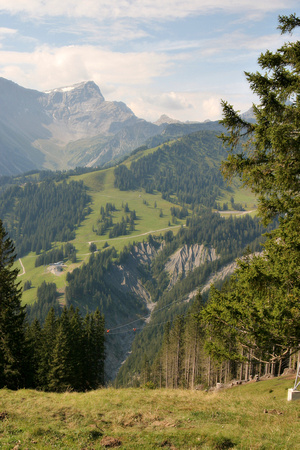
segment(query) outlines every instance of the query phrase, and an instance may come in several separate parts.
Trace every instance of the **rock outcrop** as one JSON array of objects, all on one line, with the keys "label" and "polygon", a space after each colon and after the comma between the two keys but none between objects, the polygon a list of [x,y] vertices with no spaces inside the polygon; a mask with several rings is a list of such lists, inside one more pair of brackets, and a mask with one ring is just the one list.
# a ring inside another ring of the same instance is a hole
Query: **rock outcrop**
[{"label": "rock outcrop", "polygon": [[164,269],[170,274],[170,278],[169,289],[170,289],[175,285],[179,278],[185,277],[187,273],[202,265],[207,262],[213,261],[219,258],[214,248],[208,248],[203,245],[195,244],[191,246],[185,245],[170,257]]}]

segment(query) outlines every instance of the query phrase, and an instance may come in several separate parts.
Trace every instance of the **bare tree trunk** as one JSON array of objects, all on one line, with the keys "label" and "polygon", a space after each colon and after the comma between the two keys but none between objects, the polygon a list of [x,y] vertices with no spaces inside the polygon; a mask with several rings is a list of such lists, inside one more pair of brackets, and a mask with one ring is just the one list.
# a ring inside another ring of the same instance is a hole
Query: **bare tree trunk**
[{"label": "bare tree trunk", "polygon": [[195,336],[193,350],[193,356],[192,369],[192,373],[191,388],[194,389],[195,383],[196,364],[197,348],[197,333]]},{"label": "bare tree trunk", "polygon": [[211,358],[209,355],[208,360],[208,366],[207,381],[208,386],[211,386]]},{"label": "bare tree trunk", "polygon": [[277,376],[280,376],[281,372],[282,363],[282,359],[280,359],[279,363],[278,372]]}]

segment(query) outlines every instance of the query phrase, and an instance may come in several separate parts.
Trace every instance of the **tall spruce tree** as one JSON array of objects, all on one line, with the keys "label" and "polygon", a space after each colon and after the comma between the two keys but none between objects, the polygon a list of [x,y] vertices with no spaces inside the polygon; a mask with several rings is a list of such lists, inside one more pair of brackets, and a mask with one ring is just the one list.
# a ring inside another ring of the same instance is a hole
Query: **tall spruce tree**
[{"label": "tall spruce tree", "polygon": [[18,282],[17,283],[18,269],[13,268],[15,258],[14,247],[4,228],[0,219],[0,387],[8,386],[8,388],[15,389],[26,386],[26,361],[27,357],[25,343],[25,316],[24,307],[21,306],[21,298],[22,292]]},{"label": "tall spruce tree", "polygon": [[52,307],[49,311],[45,320],[44,327],[42,328],[41,339],[41,350],[38,365],[38,386],[42,389],[47,390],[49,385],[50,369],[52,367],[53,353],[56,337],[58,323],[54,308]]},{"label": "tall spruce tree", "polygon": [[[267,51],[258,58],[258,63],[265,73],[245,73],[251,89],[258,97],[261,103],[252,106],[255,117],[255,123],[246,122],[231,105],[226,102],[222,101],[224,118],[222,122],[229,131],[229,135],[223,133],[221,137],[231,150],[235,150],[238,144],[246,137],[247,141],[243,144],[244,152],[236,154],[231,152],[223,166],[223,173],[228,180],[237,174],[241,177],[245,185],[250,187],[258,196],[259,201],[258,205],[259,213],[265,222],[280,214],[292,215],[299,210],[300,136],[300,41],[284,45],[274,53]],[[291,31],[299,24],[299,20],[295,15],[279,17],[279,28],[282,32]]]},{"label": "tall spruce tree", "polygon": [[[208,327],[210,339],[208,345],[210,352],[214,355],[224,359],[245,360],[273,365],[293,352],[298,351],[300,343],[300,239],[299,235],[300,215],[300,185],[299,180],[300,162],[300,41],[286,43],[274,53],[268,51],[259,57],[258,62],[264,73],[246,73],[251,89],[259,98],[259,105],[253,105],[255,123],[249,123],[243,120],[230,104],[223,102],[224,123],[230,134],[221,136],[231,150],[227,160],[223,165],[223,173],[228,178],[239,175],[246,186],[250,187],[258,196],[258,212],[266,224],[274,217],[279,217],[279,228],[268,234],[263,254],[259,256],[249,256],[239,262],[238,268],[231,280],[229,287],[220,291],[213,289],[210,297],[210,301],[203,315]],[[295,27],[300,26],[300,20],[295,15],[279,17],[279,28],[283,33],[292,31]],[[244,151],[237,154],[233,152],[240,141],[244,142]],[[232,345],[233,339],[237,345]]]},{"label": "tall spruce tree", "polygon": [[70,322],[67,308],[65,307],[61,316],[58,322],[52,355],[52,359],[49,372],[49,379],[48,388],[52,391],[62,392],[68,389],[73,388],[72,383],[72,373],[71,350],[71,343]]}]

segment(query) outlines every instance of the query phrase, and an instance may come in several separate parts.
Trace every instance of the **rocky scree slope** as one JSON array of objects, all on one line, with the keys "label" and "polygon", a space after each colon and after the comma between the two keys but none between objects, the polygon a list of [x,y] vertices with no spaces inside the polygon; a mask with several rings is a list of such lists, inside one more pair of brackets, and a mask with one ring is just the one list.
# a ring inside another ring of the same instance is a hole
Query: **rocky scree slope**
[{"label": "rocky scree slope", "polygon": [[208,262],[214,261],[219,258],[214,248],[207,248],[203,245],[197,244],[189,246],[185,245],[181,248],[172,255],[165,266],[165,270],[170,274],[170,280],[168,288],[169,290],[175,285],[179,278],[185,277],[188,273],[192,271],[196,268]]}]

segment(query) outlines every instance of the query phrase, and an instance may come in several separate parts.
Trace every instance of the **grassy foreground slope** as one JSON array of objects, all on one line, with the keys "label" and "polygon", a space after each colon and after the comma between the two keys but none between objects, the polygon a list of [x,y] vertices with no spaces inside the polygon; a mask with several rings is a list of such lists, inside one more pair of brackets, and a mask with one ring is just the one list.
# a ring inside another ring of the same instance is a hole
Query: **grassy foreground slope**
[{"label": "grassy foreground slope", "polygon": [[117,390],[110,388],[80,394],[67,392],[63,394],[45,393],[27,390],[11,391],[3,389],[0,393],[0,447],[8,449],[49,449],[53,448],[70,449],[117,447],[124,449],[150,449],[161,448],[186,449],[224,449],[228,448],[245,449],[299,449],[300,417],[300,401],[287,402],[287,389],[293,386],[293,380],[282,377],[215,392],[176,390],[123,389]]}]

